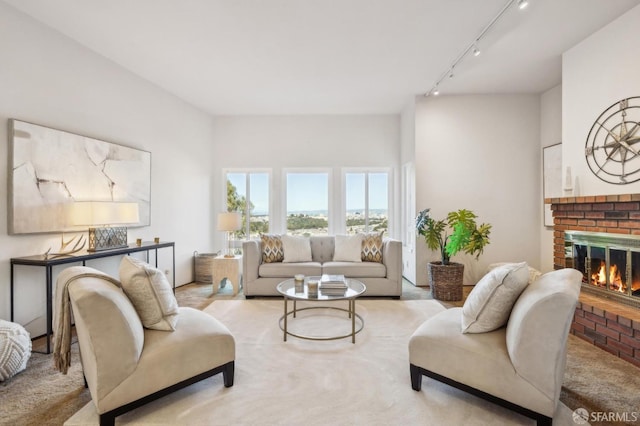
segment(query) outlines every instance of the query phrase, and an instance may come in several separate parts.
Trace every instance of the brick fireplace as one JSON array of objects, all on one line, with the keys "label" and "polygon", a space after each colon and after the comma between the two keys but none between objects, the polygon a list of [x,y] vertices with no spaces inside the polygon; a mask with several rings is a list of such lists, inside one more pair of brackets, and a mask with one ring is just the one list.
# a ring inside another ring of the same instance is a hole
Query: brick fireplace
[{"label": "brick fireplace", "polygon": [[[571,255],[567,257],[565,231],[585,231],[589,233],[602,233],[632,236],[640,236],[640,194],[624,194],[620,195],[568,197],[546,199],[545,202],[551,205],[554,221],[554,270],[573,266]],[[640,367],[640,307],[619,302],[615,297],[607,297],[606,292],[600,294],[589,291],[589,287],[583,287],[572,325],[571,333],[635,365]]]}]

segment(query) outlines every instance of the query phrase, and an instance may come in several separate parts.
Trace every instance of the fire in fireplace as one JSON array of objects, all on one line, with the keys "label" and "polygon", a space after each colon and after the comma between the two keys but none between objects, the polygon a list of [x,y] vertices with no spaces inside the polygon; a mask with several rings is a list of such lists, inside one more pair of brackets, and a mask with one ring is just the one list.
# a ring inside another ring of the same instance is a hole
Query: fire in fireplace
[{"label": "fire in fireplace", "polygon": [[566,265],[574,267],[583,273],[583,290],[615,299],[634,306],[640,307],[640,236],[576,231],[565,231]]}]

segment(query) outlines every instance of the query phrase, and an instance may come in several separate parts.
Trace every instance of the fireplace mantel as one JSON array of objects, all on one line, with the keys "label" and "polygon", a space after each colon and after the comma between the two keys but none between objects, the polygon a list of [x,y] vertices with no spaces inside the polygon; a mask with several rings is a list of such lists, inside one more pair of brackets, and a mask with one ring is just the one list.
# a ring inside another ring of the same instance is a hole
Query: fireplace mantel
[{"label": "fireplace mantel", "polygon": [[563,197],[553,198],[545,198],[545,204],[573,204],[596,203],[619,202],[629,202],[633,201],[640,202],[640,194],[621,194],[617,195],[604,195],[582,196]]}]

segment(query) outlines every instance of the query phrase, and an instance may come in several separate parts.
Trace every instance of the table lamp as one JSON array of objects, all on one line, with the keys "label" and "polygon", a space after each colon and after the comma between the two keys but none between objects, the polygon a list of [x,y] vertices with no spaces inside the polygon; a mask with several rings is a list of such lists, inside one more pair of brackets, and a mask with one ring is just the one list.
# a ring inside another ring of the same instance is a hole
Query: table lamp
[{"label": "table lamp", "polygon": [[139,222],[139,212],[137,203],[125,202],[85,201],[83,202],[75,202],[73,206],[74,223],[77,225],[89,225],[89,246],[88,251],[92,252],[124,247],[128,247],[127,236],[127,226],[113,226],[113,225],[136,224]]},{"label": "table lamp", "polygon": [[234,256],[231,251],[231,232],[239,230],[242,226],[242,218],[240,212],[224,212],[218,214],[217,229],[219,231],[223,231],[226,233],[227,245],[227,251],[224,257],[229,258],[233,258]]}]

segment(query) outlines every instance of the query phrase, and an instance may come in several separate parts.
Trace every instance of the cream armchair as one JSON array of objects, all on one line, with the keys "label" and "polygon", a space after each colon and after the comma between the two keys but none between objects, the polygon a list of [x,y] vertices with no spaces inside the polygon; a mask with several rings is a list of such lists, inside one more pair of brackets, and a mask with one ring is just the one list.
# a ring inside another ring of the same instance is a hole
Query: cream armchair
[{"label": "cream armchair", "polygon": [[225,326],[213,317],[196,309],[182,307],[178,308],[178,319],[175,331],[163,331],[144,328],[134,307],[123,291],[113,281],[100,272],[88,267],[74,267],[61,271],[57,281],[57,286],[67,286],[77,333],[84,376],[102,425],[114,425],[117,416],[198,381],[219,373],[223,374],[224,386],[233,386],[234,374],[235,345],[233,337]]},{"label": "cream armchair", "polygon": [[442,312],[424,322],[411,337],[409,345],[410,369],[412,388],[417,391],[421,391],[422,375],[427,376],[506,407],[536,420],[538,425],[550,425],[558,403],[566,362],[567,339],[580,289],[582,274],[575,269],[563,269],[545,274],[527,286],[515,303],[506,326],[490,332],[474,334],[461,332],[462,308],[453,308]]}]

